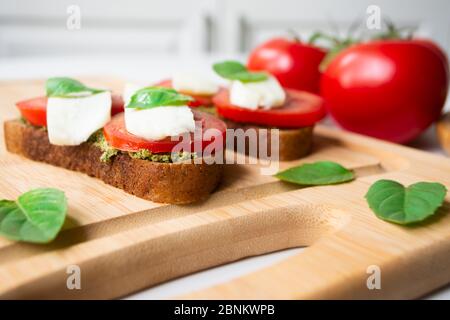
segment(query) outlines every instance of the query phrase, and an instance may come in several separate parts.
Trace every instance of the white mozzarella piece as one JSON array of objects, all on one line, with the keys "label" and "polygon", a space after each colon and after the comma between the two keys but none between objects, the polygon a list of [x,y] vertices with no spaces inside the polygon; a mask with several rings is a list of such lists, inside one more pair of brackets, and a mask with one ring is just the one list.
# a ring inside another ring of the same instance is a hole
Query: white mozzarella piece
[{"label": "white mozzarella piece", "polygon": [[188,73],[184,72],[175,74],[172,79],[172,85],[175,90],[189,94],[206,95],[214,95],[219,90],[219,86],[215,83],[200,74],[192,73]]},{"label": "white mozzarella piece", "polygon": [[47,130],[50,143],[56,145],[78,145],[86,141],[96,131],[101,128],[110,120],[111,108],[111,94],[108,90],[97,94],[79,97],[69,97],[65,98],[57,97],[49,97],[47,105]]},{"label": "white mozzarella piece", "polygon": [[125,108],[125,122],[126,130],[130,133],[148,140],[159,140],[169,136],[175,136],[189,132],[194,132],[195,128],[195,123],[193,114],[190,108],[186,106],[166,106],[147,109]]},{"label": "white mozzarella piece", "polygon": [[285,92],[277,80],[277,79],[271,76],[266,81],[244,83],[240,81],[235,80],[231,82],[230,91],[230,100],[231,104],[244,108],[255,110],[259,107],[267,109],[279,107],[283,105],[286,99],[286,95]]}]

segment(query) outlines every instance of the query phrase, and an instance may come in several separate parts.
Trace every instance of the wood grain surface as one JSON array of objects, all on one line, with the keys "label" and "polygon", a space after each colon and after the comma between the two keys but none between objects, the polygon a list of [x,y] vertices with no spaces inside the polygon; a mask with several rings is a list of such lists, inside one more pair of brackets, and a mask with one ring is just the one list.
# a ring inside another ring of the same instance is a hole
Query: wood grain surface
[{"label": "wood grain surface", "polygon": [[[369,210],[364,197],[371,183],[381,178],[393,179],[405,184],[421,181],[438,181],[450,188],[450,159],[356,135],[318,126],[316,130],[313,153],[305,159],[280,163],[280,169],[315,160],[332,160],[355,170],[357,177],[355,181],[341,185],[300,188],[260,174],[260,165],[227,165],[224,180],[219,189],[205,202],[186,206],[162,205],[140,199],[85,175],[31,161],[5,152],[3,140],[0,144],[0,198],[13,199],[23,192],[36,187],[56,187],[65,191],[69,201],[68,217],[63,230],[54,242],[48,245],[17,243],[0,238],[0,299],[23,298],[116,298],[180,276],[247,257],[294,247],[307,246],[304,251],[271,266],[227,282],[177,298],[235,299],[246,298],[300,299],[337,298],[416,298],[450,282],[450,222],[448,197],[436,216],[418,226],[404,227],[381,221]],[[43,80],[0,82],[0,121],[19,116],[13,104],[18,100],[43,94]],[[67,290],[67,267],[74,264],[80,267],[82,274],[82,290]],[[382,290],[368,290],[366,283],[368,277],[367,268],[374,265],[381,268]],[[118,79],[91,79],[85,81],[90,85],[102,85],[120,92],[122,84]]]}]

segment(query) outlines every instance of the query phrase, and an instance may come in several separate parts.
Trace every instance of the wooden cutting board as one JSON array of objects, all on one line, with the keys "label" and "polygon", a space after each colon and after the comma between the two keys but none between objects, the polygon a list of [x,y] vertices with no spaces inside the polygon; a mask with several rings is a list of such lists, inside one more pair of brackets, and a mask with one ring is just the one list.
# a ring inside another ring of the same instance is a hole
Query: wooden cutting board
[{"label": "wooden cutting board", "polygon": [[[267,299],[366,298],[416,298],[450,282],[450,231],[449,198],[436,216],[420,226],[404,227],[381,221],[369,210],[364,197],[371,183],[383,178],[396,180],[407,185],[421,180],[442,182],[450,189],[450,159],[376,140],[319,126],[316,131],[314,153],[303,160],[280,163],[281,169],[302,163],[320,160],[333,160],[356,171],[356,181],[340,185],[302,188],[280,182],[269,176],[261,176],[258,165],[228,165],[222,186],[206,202],[186,206],[162,205],[140,199],[82,174],[25,159],[5,152],[3,141],[0,145],[0,198],[14,199],[21,193],[36,187],[54,187],[64,189],[69,200],[69,216],[62,232],[51,245],[16,243],[0,238],[0,298],[116,298],[189,273],[248,257],[293,247],[308,246],[303,252],[274,265],[210,288],[186,295],[180,298],[263,298]],[[13,81],[0,83],[0,121],[18,116],[13,103],[17,100],[42,94],[44,81]],[[78,265],[81,271],[81,290],[69,290],[66,285],[67,267]],[[379,266],[381,273],[381,290],[369,290],[366,283],[370,266]],[[102,84],[120,91],[121,81],[113,80],[86,79],[90,85]]]}]

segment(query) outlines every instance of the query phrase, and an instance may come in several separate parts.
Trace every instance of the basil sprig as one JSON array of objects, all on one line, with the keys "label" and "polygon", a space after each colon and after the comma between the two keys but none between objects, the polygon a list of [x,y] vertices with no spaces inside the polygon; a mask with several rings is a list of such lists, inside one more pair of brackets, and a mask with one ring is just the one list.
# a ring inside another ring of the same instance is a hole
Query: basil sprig
[{"label": "basil sprig", "polygon": [[369,206],[378,218],[391,222],[405,225],[420,222],[433,215],[442,204],[445,198],[447,191],[446,187],[440,183],[420,182],[411,185],[405,188],[402,184],[391,180],[379,180],[372,185],[365,196]]},{"label": "basil sprig", "polygon": [[67,200],[63,191],[51,188],[37,188],[22,194],[16,201],[8,200],[0,200],[0,235],[12,240],[36,243],[47,243],[53,240],[60,230],[65,220],[67,209]]},{"label": "basil sprig", "polygon": [[85,92],[92,94],[103,92],[106,90],[92,88],[88,87],[83,84],[77,80],[65,77],[55,77],[53,78],[49,78],[46,83],[46,93],[48,97],[68,97],[72,94],[76,93]]},{"label": "basil sprig", "polygon": [[261,72],[252,72],[247,69],[244,65],[239,62],[235,61],[225,61],[223,62],[217,63],[213,65],[213,69],[217,74],[226,79],[233,80],[238,80],[242,82],[256,82],[263,81],[268,79],[267,73]]},{"label": "basil sprig", "polygon": [[189,96],[179,93],[175,90],[170,88],[158,87],[149,87],[138,90],[132,97],[129,102],[126,106],[126,108],[148,109],[157,107],[166,106],[180,106],[185,105],[189,102],[193,100],[193,98]]},{"label": "basil sprig", "polygon": [[354,173],[337,163],[329,161],[320,161],[318,162],[305,164],[282,171],[276,174],[275,177],[281,180],[302,185],[325,185],[336,184],[353,180],[354,178]]}]

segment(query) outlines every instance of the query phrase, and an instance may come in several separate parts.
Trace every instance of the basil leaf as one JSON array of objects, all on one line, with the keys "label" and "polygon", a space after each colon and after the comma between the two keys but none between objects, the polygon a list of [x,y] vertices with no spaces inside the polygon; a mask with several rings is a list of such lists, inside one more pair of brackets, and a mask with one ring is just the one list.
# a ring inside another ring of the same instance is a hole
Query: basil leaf
[{"label": "basil leaf", "polygon": [[300,165],[296,167],[290,168],[275,175],[278,179],[285,181],[302,185],[323,185],[336,184],[353,180],[354,178],[354,173],[337,163],[329,161],[320,161],[313,163]]},{"label": "basil leaf", "polygon": [[238,80],[245,83],[250,82],[258,82],[263,81],[268,79],[268,77],[266,73],[260,72],[239,72],[237,73],[236,73],[229,78],[232,80]]},{"label": "basil leaf", "polygon": [[225,61],[223,62],[214,64],[213,68],[216,73],[222,77],[231,80],[238,80],[242,82],[256,82],[263,81],[268,79],[268,75],[263,72],[250,72],[244,65],[239,62],[235,61]]},{"label": "basil leaf", "polygon": [[236,61],[225,61],[223,62],[217,63],[213,65],[213,67],[214,71],[224,78],[228,78],[234,74],[242,72],[247,72],[247,68],[241,63]]},{"label": "basil leaf", "polygon": [[179,93],[173,89],[160,87],[148,87],[139,90],[132,96],[129,102],[126,107],[129,108],[147,109],[164,106],[177,106],[186,105],[188,102],[193,100],[193,98],[189,96],[185,95]]},{"label": "basil leaf", "polygon": [[447,190],[445,186],[439,183],[421,182],[410,185],[406,188],[400,183],[390,180],[379,180],[372,185],[365,196],[369,206],[378,218],[391,222],[399,224],[409,224],[422,221],[434,214],[437,208],[441,206],[444,200]]},{"label": "basil leaf", "polygon": [[59,190],[50,188],[39,188],[27,192],[21,195],[16,201],[6,200],[0,200],[0,234],[12,240],[22,241],[36,243],[47,243],[54,239],[60,230],[64,222],[67,210],[67,200],[63,192]]},{"label": "basil leaf", "polygon": [[74,93],[87,92],[91,94],[99,93],[104,91],[104,90],[92,88],[86,86],[80,82],[74,79],[63,77],[56,77],[54,78],[49,78],[46,83],[46,93],[48,97],[67,97]]}]

